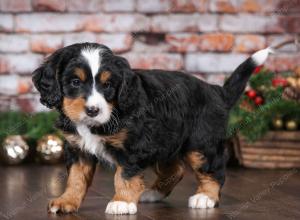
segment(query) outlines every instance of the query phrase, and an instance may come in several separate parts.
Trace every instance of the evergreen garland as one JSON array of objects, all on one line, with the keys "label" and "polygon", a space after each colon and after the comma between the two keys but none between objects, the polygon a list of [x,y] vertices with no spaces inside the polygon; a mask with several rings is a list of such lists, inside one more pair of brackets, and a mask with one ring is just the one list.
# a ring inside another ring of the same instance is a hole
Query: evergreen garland
[{"label": "evergreen garland", "polygon": [[21,112],[2,112],[0,115],[0,142],[2,142],[7,136],[12,135],[22,135],[31,142],[35,142],[43,136],[47,134],[51,134],[55,133],[57,134],[58,132],[54,126],[55,121],[58,115],[56,112],[43,112],[30,114],[26,114]]},{"label": "evergreen garland", "polygon": [[[253,142],[261,137],[269,131],[273,130],[272,121],[275,117],[279,117],[285,120],[295,120],[299,125],[300,119],[300,104],[294,101],[282,99],[282,95],[284,87],[282,86],[273,86],[273,80],[280,75],[262,68],[260,72],[251,76],[249,83],[251,88],[255,90],[264,100],[264,104],[257,106],[246,94],[243,94],[240,100],[234,108],[232,109],[229,122],[228,137],[229,137],[238,132],[248,140]],[[279,77],[286,77],[292,74],[290,73],[282,73]]]}]

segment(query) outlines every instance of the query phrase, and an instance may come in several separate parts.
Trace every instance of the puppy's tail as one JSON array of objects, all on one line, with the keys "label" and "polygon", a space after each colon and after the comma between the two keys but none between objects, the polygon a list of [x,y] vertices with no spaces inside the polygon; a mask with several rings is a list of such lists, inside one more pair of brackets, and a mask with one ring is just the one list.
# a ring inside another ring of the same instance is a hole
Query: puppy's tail
[{"label": "puppy's tail", "polygon": [[255,68],[263,64],[266,60],[269,54],[274,52],[272,48],[268,47],[268,48],[261,50],[258,51],[237,67],[232,74],[225,83],[223,87],[225,95],[225,98],[229,108],[230,108],[236,103],[243,92],[246,86],[247,82]]}]

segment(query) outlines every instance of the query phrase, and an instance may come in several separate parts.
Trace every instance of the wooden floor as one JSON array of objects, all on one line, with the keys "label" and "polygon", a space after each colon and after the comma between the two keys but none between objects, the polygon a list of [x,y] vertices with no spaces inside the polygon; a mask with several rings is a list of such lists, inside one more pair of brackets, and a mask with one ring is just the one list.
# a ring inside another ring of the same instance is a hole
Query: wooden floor
[{"label": "wooden floor", "polygon": [[[107,215],[104,213],[106,205],[109,201],[113,194],[113,172],[98,169],[92,186],[78,213],[71,215],[59,215],[47,214],[46,210],[46,206],[48,199],[58,196],[63,192],[65,180],[65,170],[63,166],[41,166],[25,165],[27,166],[5,167],[0,167],[0,219],[15,219],[24,220],[28,219],[33,220],[39,219],[44,220],[48,219],[75,220],[129,219],[132,220],[140,219],[149,220],[159,219],[168,220],[174,219],[178,220],[201,219],[250,219],[257,220],[261,219],[265,220],[286,219],[300,219],[300,172],[296,169],[276,171],[265,171],[241,169],[228,169],[226,183],[223,189],[221,203],[219,208],[206,210],[195,210],[187,208],[187,204],[188,198],[196,188],[196,183],[191,173],[187,172],[184,179],[179,184],[169,198],[164,202],[153,204],[139,204],[138,209],[138,214],[130,216],[117,216]],[[147,183],[154,181],[154,177],[150,172],[146,179]]]}]

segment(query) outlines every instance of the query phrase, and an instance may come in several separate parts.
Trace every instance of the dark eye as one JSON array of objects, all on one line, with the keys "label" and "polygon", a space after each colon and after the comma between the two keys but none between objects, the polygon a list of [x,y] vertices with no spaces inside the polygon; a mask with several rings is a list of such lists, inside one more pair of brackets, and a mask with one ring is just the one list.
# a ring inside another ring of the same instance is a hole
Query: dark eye
[{"label": "dark eye", "polygon": [[111,83],[110,82],[106,82],[103,84],[103,88],[107,89],[111,87]]},{"label": "dark eye", "polygon": [[76,88],[78,88],[79,87],[81,83],[79,79],[74,79],[71,81],[71,85]]}]

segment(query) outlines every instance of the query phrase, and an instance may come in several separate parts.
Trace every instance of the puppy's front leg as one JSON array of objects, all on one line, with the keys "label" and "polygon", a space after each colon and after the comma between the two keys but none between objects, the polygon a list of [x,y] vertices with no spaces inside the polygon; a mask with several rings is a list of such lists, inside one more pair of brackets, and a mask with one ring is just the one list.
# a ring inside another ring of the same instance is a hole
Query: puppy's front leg
[{"label": "puppy's front leg", "polygon": [[58,198],[51,201],[48,206],[48,212],[55,213],[59,212],[64,213],[69,213],[77,211],[80,205],[86,194],[88,188],[91,184],[93,177],[95,169],[96,162],[90,158],[80,156],[76,162],[72,163],[69,169],[69,173],[65,192]]},{"label": "puppy's front leg", "polygon": [[138,175],[130,178],[124,178],[122,175],[123,170],[122,167],[118,166],[117,169],[114,180],[115,188],[115,194],[113,198],[108,204],[105,212],[108,214],[135,214],[137,211],[137,204],[139,200],[141,194],[144,190],[144,183],[142,175]]}]

